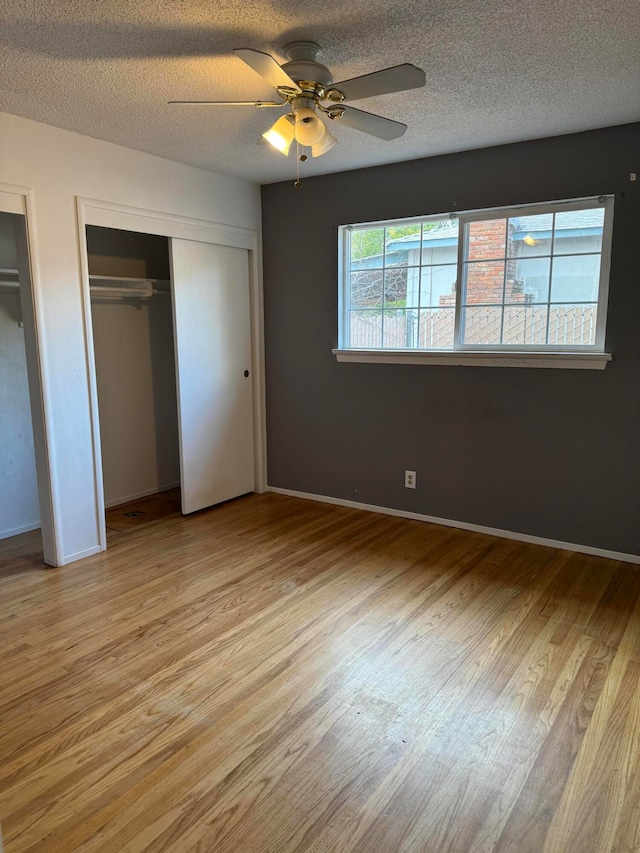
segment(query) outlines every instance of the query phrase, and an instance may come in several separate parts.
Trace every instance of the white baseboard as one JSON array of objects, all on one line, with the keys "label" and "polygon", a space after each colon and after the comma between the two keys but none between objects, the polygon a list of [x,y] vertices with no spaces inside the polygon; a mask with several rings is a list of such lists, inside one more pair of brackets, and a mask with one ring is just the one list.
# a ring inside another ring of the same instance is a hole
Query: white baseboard
[{"label": "white baseboard", "polygon": [[39,529],[41,526],[40,521],[37,522],[5,530],[0,532],[0,540],[12,537],[24,533]]},{"label": "white baseboard", "polygon": [[527,534],[479,525],[456,520],[447,519],[386,507],[372,505],[333,497],[308,493],[277,487],[267,486],[267,490],[274,493],[342,506],[432,523],[524,542],[587,554],[636,564],[640,564],[640,555],[631,554],[545,538]]},{"label": "white baseboard", "polygon": [[90,548],[64,557],[59,560],[57,567],[61,567],[101,552],[102,548],[98,545]]},{"label": "white baseboard", "polygon": [[126,496],[123,496],[116,499],[105,502],[105,508],[109,508],[131,502],[152,495],[167,491],[180,486],[180,481],[174,483],[157,486],[150,489]]}]

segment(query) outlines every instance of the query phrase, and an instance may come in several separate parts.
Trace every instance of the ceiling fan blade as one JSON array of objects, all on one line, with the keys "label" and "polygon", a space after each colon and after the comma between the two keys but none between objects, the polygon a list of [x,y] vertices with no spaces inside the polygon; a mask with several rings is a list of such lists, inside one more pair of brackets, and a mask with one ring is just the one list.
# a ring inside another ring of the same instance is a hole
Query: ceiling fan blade
[{"label": "ceiling fan blade", "polygon": [[405,124],[347,106],[343,106],[344,112],[341,118],[336,120],[343,124],[355,129],[387,141],[401,137],[406,132],[407,128]]},{"label": "ceiling fan blade", "polygon": [[167,103],[175,105],[189,105],[212,106],[231,106],[229,105],[240,106],[269,107],[281,107],[286,101],[282,102],[262,101],[202,101],[180,100],[172,100]]},{"label": "ceiling fan blade", "polygon": [[233,50],[236,55],[271,84],[274,88],[283,87],[291,88],[295,91],[300,91],[298,85],[293,81],[273,58],[270,54],[247,48]]},{"label": "ceiling fan blade", "polygon": [[406,63],[331,85],[330,89],[336,89],[344,95],[345,100],[355,100],[407,90],[424,86],[426,81],[426,76],[423,70],[410,63]]}]

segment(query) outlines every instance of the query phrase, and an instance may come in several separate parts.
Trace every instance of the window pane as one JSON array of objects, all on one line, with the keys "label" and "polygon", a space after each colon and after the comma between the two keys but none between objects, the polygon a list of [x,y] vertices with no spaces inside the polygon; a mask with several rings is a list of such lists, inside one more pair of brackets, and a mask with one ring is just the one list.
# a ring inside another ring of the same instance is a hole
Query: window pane
[{"label": "window pane", "polygon": [[417,302],[418,294],[419,268],[414,268],[410,269],[397,267],[385,270],[384,275],[384,291],[385,307],[403,308],[407,306],[408,279],[411,278],[412,286],[412,298]]},{"label": "window pane", "polygon": [[422,264],[457,264],[459,225],[457,220],[447,219],[423,223],[422,244]]},{"label": "window pane", "polygon": [[590,305],[551,305],[549,319],[549,335],[548,344],[553,345],[593,345],[595,341],[597,310],[597,304]]},{"label": "window pane", "polygon": [[462,309],[463,341],[466,344],[486,345],[499,344],[501,340],[502,306],[485,306],[483,307]]},{"label": "window pane", "polygon": [[383,274],[382,270],[370,270],[361,272],[352,272],[350,278],[350,305],[354,308],[365,308],[381,306],[382,302],[382,294]]},{"label": "window pane", "polygon": [[600,207],[586,210],[567,211],[556,214],[555,227],[554,254],[572,254],[600,252],[602,247],[602,237],[604,221],[604,208]]},{"label": "window pane", "polygon": [[553,213],[509,218],[509,230],[508,253],[509,257],[534,257],[551,254],[553,225]]},{"label": "window pane", "polygon": [[421,283],[421,279],[424,274],[424,270],[419,267],[406,268],[406,306],[410,308],[419,306],[421,296],[420,291]]},{"label": "window pane", "polygon": [[366,310],[364,311],[351,311],[349,317],[349,346],[356,348],[380,348],[382,344],[382,310]]},{"label": "window pane", "polygon": [[414,266],[420,264],[421,225],[418,223],[409,225],[388,227],[385,234],[385,266]]},{"label": "window pane", "polygon": [[463,299],[465,304],[484,303],[493,304],[503,302],[505,266],[505,261],[494,261],[492,262],[478,262],[466,264],[466,285]]},{"label": "window pane", "polygon": [[542,305],[536,306],[510,305],[505,307],[504,312],[502,344],[507,345],[542,345],[546,344],[547,321],[548,307]]},{"label": "window pane", "polygon": [[547,302],[549,298],[550,258],[533,258],[507,262],[507,283],[505,297],[505,303],[532,303]]},{"label": "window pane", "polygon": [[456,298],[455,289],[457,266],[449,264],[437,266],[426,266],[422,268],[420,287],[420,306],[426,306],[455,305]]},{"label": "window pane", "polygon": [[446,349],[452,349],[454,342],[455,308],[434,308],[420,311],[419,337],[417,345],[421,348]]},{"label": "window pane", "polygon": [[554,257],[552,274],[551,297],[551,302],[597,301],[600,270],[601,255],[577,255],[579,256]]},{"label": "window pane", "polygon": [[372,229],[364,229],[351,232],[350,248],[351,250],[350,258],[352,270],[376,267],[381,268],[383,264],[384,242],[384,228],[374,228]]},{"label": "window pane", "polygon": [[472,260],[504,258],[506,254],[506,232],[507,220],[503,218],[492,220],[482,220],[469,223],[468,228],[468,258]]},{"label": "window pane", "polygon": [[[576,348],[594,346],[602,264],[604,225],[613,201],[601,205],[593,200],[589,209],[571,210],[571,203],[558,202],[518,209],[514,207],[410,222],[406,220],[341,227],[341,247],[348,250],[341,290],[346,312],[341,314],[340,340],[347,346],[365,349],[396,349],[453,350],[455,340],[473,348]],[[459,280],[462,305],[458,314],[456,284]],[[460,238],[464,235],[465,256],[459,258]],[[485,215],[490,219],[473,218]]]},{"label": "window pane", "polygon": [[417,338],[418,311],[396,310],[384,311],[383,342],[383,347],[398,348],[415,347]]}]

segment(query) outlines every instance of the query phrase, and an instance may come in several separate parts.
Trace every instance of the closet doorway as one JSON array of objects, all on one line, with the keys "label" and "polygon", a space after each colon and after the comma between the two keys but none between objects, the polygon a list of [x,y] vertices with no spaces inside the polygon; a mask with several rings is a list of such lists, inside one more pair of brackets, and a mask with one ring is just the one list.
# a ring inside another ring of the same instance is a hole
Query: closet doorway
[{"label": "closet doorway", "polygon": [[86,225],[86,243],[106,524],[107,544],[134,527],[180,512],[187,514],[254,490],[253,420],[248,250],[94,225]]},{"label": "closet doorway", "polygon": [[179,454],[173,329],[169,265],[168,238],[87,225],[86,233],[102,459],[102,466],[107,537],[114,540],[118,534],[179,509]]},{"label": "closet doorway", "polygon": [[32,413],[32,395],[37,398],[37,392],[31,388],[31,382],[37,383],[37,362],[33,321],[31,310],[31,283],[27,241],[26,219],[24,215],[0,211],[0,437],[0,576],[8,566],[22,568],[24,563],[42,567],[43,557],[38,482]]}]

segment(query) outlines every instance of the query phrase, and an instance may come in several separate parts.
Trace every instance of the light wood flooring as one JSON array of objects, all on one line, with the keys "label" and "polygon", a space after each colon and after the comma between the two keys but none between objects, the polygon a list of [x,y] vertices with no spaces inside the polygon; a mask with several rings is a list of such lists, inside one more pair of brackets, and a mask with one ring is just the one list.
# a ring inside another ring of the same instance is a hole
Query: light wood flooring
[{"label": "light wood flooring", "polygon": [[105,516],[108,548],[112,546],[115,542],[136,533],[145,535],[149,525],[161,521],[166,521],[179,518],[181,514],[180,495],[180,488],[174,488],[169,490],[107,509]]},{"label": "light wood flooring", "polygon": [[243,498],[194,516],[158,519],[141,533],[116,540],[108,552],[61,569],[41,569],[32,534],[0,549],[0,813],[6,853],[165,851],[215,853],[482,851],[585,853],[640,851],[640,573],[631,565],[422,523],[270,494]]}]

